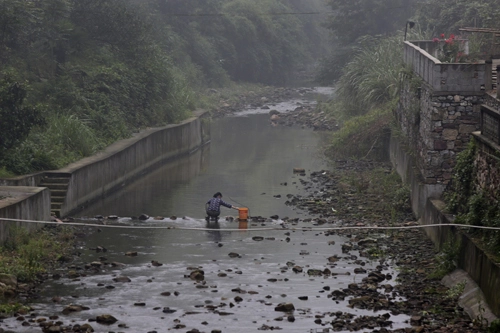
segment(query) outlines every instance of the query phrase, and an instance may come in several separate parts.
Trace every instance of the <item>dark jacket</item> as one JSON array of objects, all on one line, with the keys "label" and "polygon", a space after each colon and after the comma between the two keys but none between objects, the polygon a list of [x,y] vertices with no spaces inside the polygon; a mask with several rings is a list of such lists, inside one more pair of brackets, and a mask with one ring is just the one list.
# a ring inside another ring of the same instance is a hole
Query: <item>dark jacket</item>
[{"label": "dark jacket", "polygon": [[220,212],[220,205],[230,208],[234,207],[232,205],[225,202],[220,198],[211,198],[206,204],[208,205],[207,210],[207,211],[211,211]]}]

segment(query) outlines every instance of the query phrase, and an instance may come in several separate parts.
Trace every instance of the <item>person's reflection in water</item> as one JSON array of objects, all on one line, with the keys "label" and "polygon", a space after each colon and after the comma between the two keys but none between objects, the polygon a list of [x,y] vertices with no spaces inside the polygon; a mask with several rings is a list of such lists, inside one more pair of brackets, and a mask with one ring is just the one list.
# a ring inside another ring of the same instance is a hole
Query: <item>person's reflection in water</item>
[{"label": "person's reflection in water", "polygon": [[220,231],[216,229],[220,229],[220,226],[218,221],[211,221],[206,223],[206,228],[210,229],[214,229],[214,231],[207,231],[208,234],[210,239],[217,243],[221,241],[222,239],[222,235]]}]

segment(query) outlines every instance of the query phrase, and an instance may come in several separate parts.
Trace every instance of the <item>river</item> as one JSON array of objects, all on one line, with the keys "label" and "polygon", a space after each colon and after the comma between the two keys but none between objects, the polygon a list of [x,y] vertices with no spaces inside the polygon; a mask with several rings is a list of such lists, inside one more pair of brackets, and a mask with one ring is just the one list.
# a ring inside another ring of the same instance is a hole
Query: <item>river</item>
[{"label": "river", "polygon": [[[211,128],[211,143],[192,154],[164,165],[81,211],[76,217],[79,222],[103,224],[100,228],[89,228],[92,232],[80,244],[80,257],[73,267],[76,276],[69,277],[63,272],[63,278],[44,284],[39,303],[33,304],[35,312],[23,327],[20,320],[5,320],[3,327],[18,332],[39,332],[36,319],[57,314],[63,326],[90,323],[96,332],[252,332],[281,329],[285,332],[329,332],[330,323],[339,312],[362,316],[376,316],[382,314],[349,307],[348,300],[332,300],[329,291],[348,287],[349,283],[358,282],[367,274],[353,274],[358,252],[352,250],[348,256],[342,256],[341,246],[346,240],[339,236],[325,236],[322,230],[289,228],[312,227],[301,220],[310,217],[286,204],[287,194],[299,195],[305,193],[301,181],[306,180],[309,173],[329,167],[319,148],[325,135],[302,127],[271,126],[267,109],[249,108],[237,114],[213,121]],[[236,222],[225,216],[236,216],[235,211],[223,208],[221,220],[217,223],[204,221],[204,204],[217,191],[222,192],[224,200],[235,205],[249,207],[250,215],[264,217],[260,222]],[[310,96],[270,106],[280,111],[292,110],[298,103],[314,103]],[[109,326],[94,322],[94,317],[110,313],[119,321]],[[295,308],[294,314],[275,311],[276,306],[284,302],[292,303]],[[406,315],[392,315],[393,328],[406,327]],[[335,274],[325,276],[308,276],[307,269],[324,270],[326,266]],[[63,315],[62,310],[72,303],[89,308]],[[198,282],[188,277],[194,269],[204,270],[204,281]],[[102,262],[101,266],[93,271],[84,267],[92,262]],[[369,271],[380,263],[366,261],[364,268]],[[118,215],[118,220],[102,220],[98,216]],[[341,260],[328,264],[327,258],[337,254]],[[131,282],[117,282],[112,279],[125,275]],[[293,168],[305,168],[306,175],[294,173]],[[195,230],[166,229],[170,226],[191,228]],[[136,218],[145,213],[151,218],[143,221]],[[303,272],[293,272],[293,266],[302,266]],[[397,272],[390,268],[386,272],[396,277]],[[107,224],[124,228],[106,228]],[[329,90],[322,89],[316,92],[323,94]],[[52,301],[54,296],[60,297],[56,303]],[[272,227],[278,230],[259,230]],[[113,261],[124,265],[113,266]]]}]

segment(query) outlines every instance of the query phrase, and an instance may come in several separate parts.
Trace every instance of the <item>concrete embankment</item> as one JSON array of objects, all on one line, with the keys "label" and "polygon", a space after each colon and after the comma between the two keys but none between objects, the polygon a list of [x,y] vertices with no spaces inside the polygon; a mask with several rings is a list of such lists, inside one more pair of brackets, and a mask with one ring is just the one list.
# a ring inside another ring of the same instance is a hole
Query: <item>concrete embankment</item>
[{"label": "concrete embankment", "polygon": [[[97,154],[74,163],[60,170],[43,172],[11,179],[0,180],[0,191],[4,190],[10,193],[19,193],[21,188],[32,195],[16,195],[18,202],[11,201],[9,196],[5,195],[1,196],[0,217],[23,219],[49,220],[51,211],[63,217],[79,209],[83,206],[122,186],[126,183],[140,176],[149,170],[166,161],[193,152],[210,141],[210,126],[207,112],[198,111],[190,118],[178,124],[146,130],[130,138],[116,142]],[[0,241],[5,239],[6,222],[0,221]]]},{"label": "concrete embankment", "polygon": [[[28,220],[50,220],[50,192],[47,188],[20,186],[0,186],[0,218],[8,218]],[[25,222],[14,222],[1,220],[0,223],[0,244],[5,241],[11,227],[22,227],[31,230],[35,230],[39,225]]]},{"label": "concrete embankment", "polygon": [[[422,225],[433,224],[442,224],[444,227],[432,227],[426,228],[426,233],[439,250],[447,243],[451,243],[459,247],[459,257],[457,261],[458,268],[466,272],[482,291],[487,304],[481,304],[482,293],[473,294],[475,302],[470,300],[472,295],[468,294],[468,311],[472,318],[488,317],[490,323],[496,316],[500,316],[500,294],[497,290],[500,285],[500,266],[481,249],[472,239],[459,229],[445,224],[453,223],[453,216],[445,213],[445,203],[440,199],[441,185],[427,185],[422,182],[418,171],[414,166],[414,160],[397,138],[391,138],[390,152],[392,164],[400,175],[405,183],[409,184],[411,193],[412,209]],[[453,280],[448,277],[448,281]]]}]

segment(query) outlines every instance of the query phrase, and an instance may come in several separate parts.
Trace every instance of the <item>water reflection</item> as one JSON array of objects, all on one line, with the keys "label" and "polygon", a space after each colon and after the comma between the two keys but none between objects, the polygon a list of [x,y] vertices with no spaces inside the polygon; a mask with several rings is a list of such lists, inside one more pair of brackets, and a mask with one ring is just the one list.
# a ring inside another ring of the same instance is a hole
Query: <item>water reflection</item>
[{"label": "water reflection", "polygon": [[211,229],[213,229],[213,231],[207,231],[208,236],[210,240],[215,242],[217,243],[221,241],[222,239],[222,235],[220,231],[217,229],[220,229],[220,226],[218,221],[207,221],[206,226],[206,228]]},{"label": "water reflection", "polygon": [[303,128],[270,127],[268,114],[262,114],[245,117],[229,117],[215,121],[212,125],[212,141],[210,146],[191,155],[172,162],[146,174],[140,179],[82,211],[77,216],[113,215],[124,216],[138,216],[143,213],[152,216],[170,216],[200,218],[205,218],[206,194],[221,191],[228,202],[243,207],[249,207],[253,216],[281,216],[298,217],[291,207],[284,204],[287,194],[298,194],[302,190],[297,186],[303,177],[291,171],[296,167],[305,168],[307,172],[320,170],[327,165],[318,157],[317,150],[321,140],[321,134]]}]

